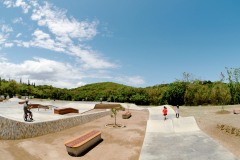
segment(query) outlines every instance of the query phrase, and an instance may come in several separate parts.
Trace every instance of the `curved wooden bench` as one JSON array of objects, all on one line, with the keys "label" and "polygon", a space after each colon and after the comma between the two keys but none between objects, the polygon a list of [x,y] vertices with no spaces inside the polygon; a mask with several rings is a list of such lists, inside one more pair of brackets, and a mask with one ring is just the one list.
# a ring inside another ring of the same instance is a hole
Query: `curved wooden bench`
[{"label": "curved wooden bench", "polygon": [[87,150],[96,144],[100,141],[102,140],[101,137],[101,131],[96,130],[92,130],[82,135],[72,139],[66,142],[65,143],[66,149],[69,155],[75,156],[79,156],[80,155]]},{"label": "curved wooden bench", "polygon": [[72,108],[54,108],[54,114],[61,114],[74,113],[79,113],[79,110]]}]

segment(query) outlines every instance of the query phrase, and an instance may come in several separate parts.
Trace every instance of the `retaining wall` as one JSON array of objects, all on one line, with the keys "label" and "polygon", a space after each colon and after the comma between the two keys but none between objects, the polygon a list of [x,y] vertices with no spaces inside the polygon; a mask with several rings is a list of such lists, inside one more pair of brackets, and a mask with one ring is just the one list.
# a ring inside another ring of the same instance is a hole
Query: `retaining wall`
[{"label": "retaining wall", "polygon": [[62,119],[50,121],[40,122],[31,122],[25,123],[27,122],[21,122],[13,120],[0,116],[0,139],[8,140],[12,140],[30,138],[39,136],[64,130],[78,125],[86,123],[105,116],[110,115],[110,111],[101,111],[101,112],[85,114],[73,117],[70,117]]}]

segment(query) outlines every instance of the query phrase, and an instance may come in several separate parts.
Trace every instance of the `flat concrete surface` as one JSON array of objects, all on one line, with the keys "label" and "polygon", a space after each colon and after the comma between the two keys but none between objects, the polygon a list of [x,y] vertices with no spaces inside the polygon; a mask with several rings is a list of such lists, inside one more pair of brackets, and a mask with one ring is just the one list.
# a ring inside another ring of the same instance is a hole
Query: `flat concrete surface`
[{"label": "flat concrete surface", "polygon": [[168,119],[164,120],[162,113],[163,106],[158,106],[160,107],[149,108],[149,119],[147,125],[145,137],[140,156],[139,160],[187,160],[191,159],[198,160],[237,160],[238,158],[233,155],[233,154],[216,142],[210,137],[201,131],[197,125],[194,117],[185,117],[175,118],[175,112],[170,106],[166,106],[168,109]]},{"label": "flat concrete surface", "polygon": [[[96,103],[88,102],[72,102],[66,101],[40,100],[33,100],[29,99],[29,104],[36,104],[47,105],[51,108],[48,109],[38,108],[31,109],[31,110],[33,114],[33,119],[34,119],[33,123],[38,122],[48,121],[60,119],[72,116],[76,116],[80,114],[93,109]],[[14,120],[24,122],[23,115],[24,117],[23,104],[18,104],[19,101],[24,101],[16,98],[14,100],[14,98],[7,101],[5,101],[0,103],[0,116],[8,118]],[[65,108],[68,107],[74,108],[79,110],[79,113],[71,113],[63,115],[55,114],[54,113],[54,108]],[[31,122],[27,122],[25,123],[29,123]]]},{"label": "flat concrete surface", "polygon": [[[38,104],[45,105],[49,106],[49,109],[37,108],[31,109],[33,116],[34,121],[30,123],[49,121],[61,119],[64,118],[68,117],[77,116],[93,109],[98,102],[78,101],[65,101],[55,100],[57,101],[51,100],[41,100],[29,99],[29,104]],[[24,122],[23,115],[24,114],[23,109],[23,104],[19,104],[18,102],[23,102],[24,100],[25,99],[12,98],[11,99],[0,102],[0,116],[8,118],[14,120]],[[66,107],[74,108],[79,110],[79,113],[71,113],[63,115],[55,114],[54,113],[54,108],[68,108]],[[139,107],[134,104],[121,103],[121,105],[127,109],[132,109],[139,110],[146,109],[143,107]],[[107,103],[109,102],[105,102],[103,103]],[[31,122],[27,122],[25,123],[29,123]]]}]

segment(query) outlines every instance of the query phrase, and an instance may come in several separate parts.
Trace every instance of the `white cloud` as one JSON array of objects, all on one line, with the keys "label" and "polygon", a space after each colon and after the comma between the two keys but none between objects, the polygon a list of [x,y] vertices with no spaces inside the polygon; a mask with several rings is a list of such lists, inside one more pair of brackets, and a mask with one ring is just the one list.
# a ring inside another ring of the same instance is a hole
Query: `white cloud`
[{"label": "white cloud", "polygon": [[13,30],[10,26],[3,24],[2,25],[0,24],[2,34],[3,33],[8,33],[13,31]]},{"label": "white cloud", "polygon": [[23,19],[20,17],[16,18],[11,21],[16,24],[17,23],[23,24]]},{"label": "white cloud", "polygon": [[14,5],[13,1],[11,0],[3,0],[3,4],[8,8],[15,6]]},{"label": "white cloud", "polygon": [[7,59],[2,55],[0,55],[0,63],[7,62]]},{"label": "white cloud", "polygon": [[79,84],[86,84],[83,82],[81,82],[82,78],[84,77],[82,73],[74,67],[70,65],[55,61],[41,58],[35,58],[32,60],[27,60],[20,64],[16,64],[8,62],[7,59],[2,56],[0,56],[0,69],[1,67],[0,73],[1,77],[6,79],[10,78],[19,81],[21,77],[23,81],[30,80],[38,85],[46,84],[48,85],[52,85],[56,87],[67,88],[78,87]]},{"label": "white cloud", "polygon": [[5,43],[4,46],[6,48],[10,48],[14,46],[14,44],[12,43]]},{"label": "white cloud", "polygon": [[139,76],[120,76],[122,77],[117,77],[116,80],[127,85],[136,86],[142,85],[146,83],[145,82],[143,78]]},{"label": "white cloud", "polygon": [[22,8],[24,13],[28,13],[28,12],[31,7],[31,6],[24,1],[22,0],[16,0],[15,2],[12,0],[3,0],[3,4],[8,8],[15,7],[21,7]]},{"label": "white cloud", "polygon": [[[79,21],[73,17],[69,18],[66,10],[60,9],[46,1],[40,4],[40,2],[34,1],[27,2],[23,0],[11,1],[13,0],[4,0],[5,7],[20,7],[24,9],[24,13],[30,12],[32,21],[36,21],[39,26],[39,29],[35,29],[34,33],[32,35],[32,40],[28,41],[24,41],[20,40],[13,42],[17,42],[17,46],[24,47],[37,47],[59,52],[73,56],[77,58],[84,68],[93,69],[113,68],[117,67],[117,65],[107,60],[102,56],[85,44],[83,42],[93,39],[97,35],[97,31],[98,21],[91,21],[93,22],[85,21]],[[23,18],[18,18],[13,22],[21,22]],[[20,36],[19,34],[15,37],[17,38]]]},{"label": "white cloud", "polygon": [[81,58],[81,61],[86,62],[83,65],[84,68],[93,68],[97,69],[104,68],[113,68],[118,66],[114,64],[106,61],[99,56],[99,55],[94,53],[94,51],[82,49],[77,46],[70,46],[69,49],[71,55],[74,55]]},{"label": "white cloud", "polygon": [[0,47],[9,47],[13,46],[13,43],[9,42],[8,37],[9,37],[9,33],[13,31],[13,29],[7,25],[3,24],[0,24]]},{"label": "white cloud", "polygon": [[88,40],[96,36],[97,32],[96,27],[98,23],[97,21],[90,22],[84,21],[79,21],[72,17],[73,18],[68,18],[65,10],[58,9],[58,8],[52,5],[47,2],[46,1],[43,7],[39,5],[34,8],[32,16],[31,15],[32,20],[37,21],[39,26],[44,26],[48,28],[54,35],[62,37],[63,36],[68,36],[71,38],[76,38],[80,40]]},{"label": "white cloud", "polygon": [[22,33],[18,33],[16,36],[16,38],[20,38],[18,37],[22,36]]},{"label": "white cloud", "polygon": [[31,8],[30,5],[29,5],[25,2],[21,0],[16,0],[16,4],[15,2],[16,7],[21,7],[22,8],[24,13],[28,13],[28,10]]},{"label": "white cloud", "polygon": [[0,34],[0,45],[4,43],[6,40],[5,36],[1,33]]},{"label": "white cloud", "polygon": [[[110,61],[98,52],[93,50],[92,47],[87,45],[88,41],[93,39],[98,33],[97,28],[99,23],[97,20],[93,21],[80,21],[73,17],[69,17],[66,10],[60,9],[46,1],[45,2],[34,0],[30,1],[18,0],[15,1],[11,0],[3,0],[4,5],[8,8],[11,7],[19,7],[23,9],[24,13],[29,13],[25,16],[31,15],[30,19],[38,24],[38,28],[33,29],[33,32],[29,35],[25,35],[28,32],[16,33],[15,40],[9,40],[9,35],[13,30],[12,28],[7,26],[3,27],[0,26],[0,47],[10,47],[15,46],[28,48],[32,47],[41,48],[66,54],[76,58],[78,63],[76,68],[71,65],[55,61],[42,58],[36,58],[32,60],[27,60],[19,64],[14,64],[7,61],[0,61],[0,75],[3,75],[7,78],[21,79],[20,78],[30,79],[38,84],[46,84],[58,87],[68,87],[66,88],[76,87],[87,83],[82,82],[82,78],[108,79],[110,78],[109,73],[100,73],[101,71],[118,67],[119,66]],[[124,78],[117,80],[123,81],[129,84],[134,82],[138,84],[145,83],[140,77],[132,77],[125,81]],[[20,16],[12,21],[14,23],[20,23],[24,24],[23,20]],[[31,40],[26,40],[27,36],[30,36]],[[22,33],[25,33],[23,38]],[[20,39],[25,38],[25,40]]]}]

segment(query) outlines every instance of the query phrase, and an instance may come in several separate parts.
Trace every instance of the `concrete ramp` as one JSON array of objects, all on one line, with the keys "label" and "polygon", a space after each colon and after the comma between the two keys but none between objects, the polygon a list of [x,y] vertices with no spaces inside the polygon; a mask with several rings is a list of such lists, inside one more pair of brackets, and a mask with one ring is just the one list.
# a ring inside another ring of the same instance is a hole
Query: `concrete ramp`
[{"label": "concrete ramp", "polygon": [[170,106],[166,105],[162,106],[160,106],[149,108],[148,107],[149,113],[149,120],[162,120],[164,119],[162,111],[164,106],[166,106],[168,110],[168,113],[167,118],[170,119],[174,118],[175,116],[175,112]]},{"label": "concrete ramp", "polygon": [[163,121],[165,120],[148,120],[147,125],[146,132],[149,133],[147,132],[154,133],[154,132],[161,133],[173,133],[174,131],[173,125],[171,120]]},{"label": "concrete ramp", "polygon": [[149,119],[147,123],[146,133],[145,136],[139,160],[188,160],[192,159],[197,160],[238,160],[239,158],[234,156],[233,154],[216,142],[211,138],[200,130],[198,126],[194,117],[185,117],[175,118],[175,111],[171,107],[166,105],[169,111],[167,115],[168,119],[164,121],[162,113],[163,106],[156,107],[152,108],[148,108],[149,112]]},{"label": "concrete ramp", "polygon": [[176,118],[164,120],[158,120],[157,118],[153,120],[148,120],[147,125],[146,132],[150,132],[167,133],[174,133],[191,132],[198,131],[200,130],[196,122],[194,117],[182,117],[180,118]]},{"label": "concrete ramp", "polygon": [[188,132],[198,131],[200,130],[198,126],[194,117],[182,117],[180,118],[176,118],[172,119],[173,126],[174,130],[175,133]]}]

